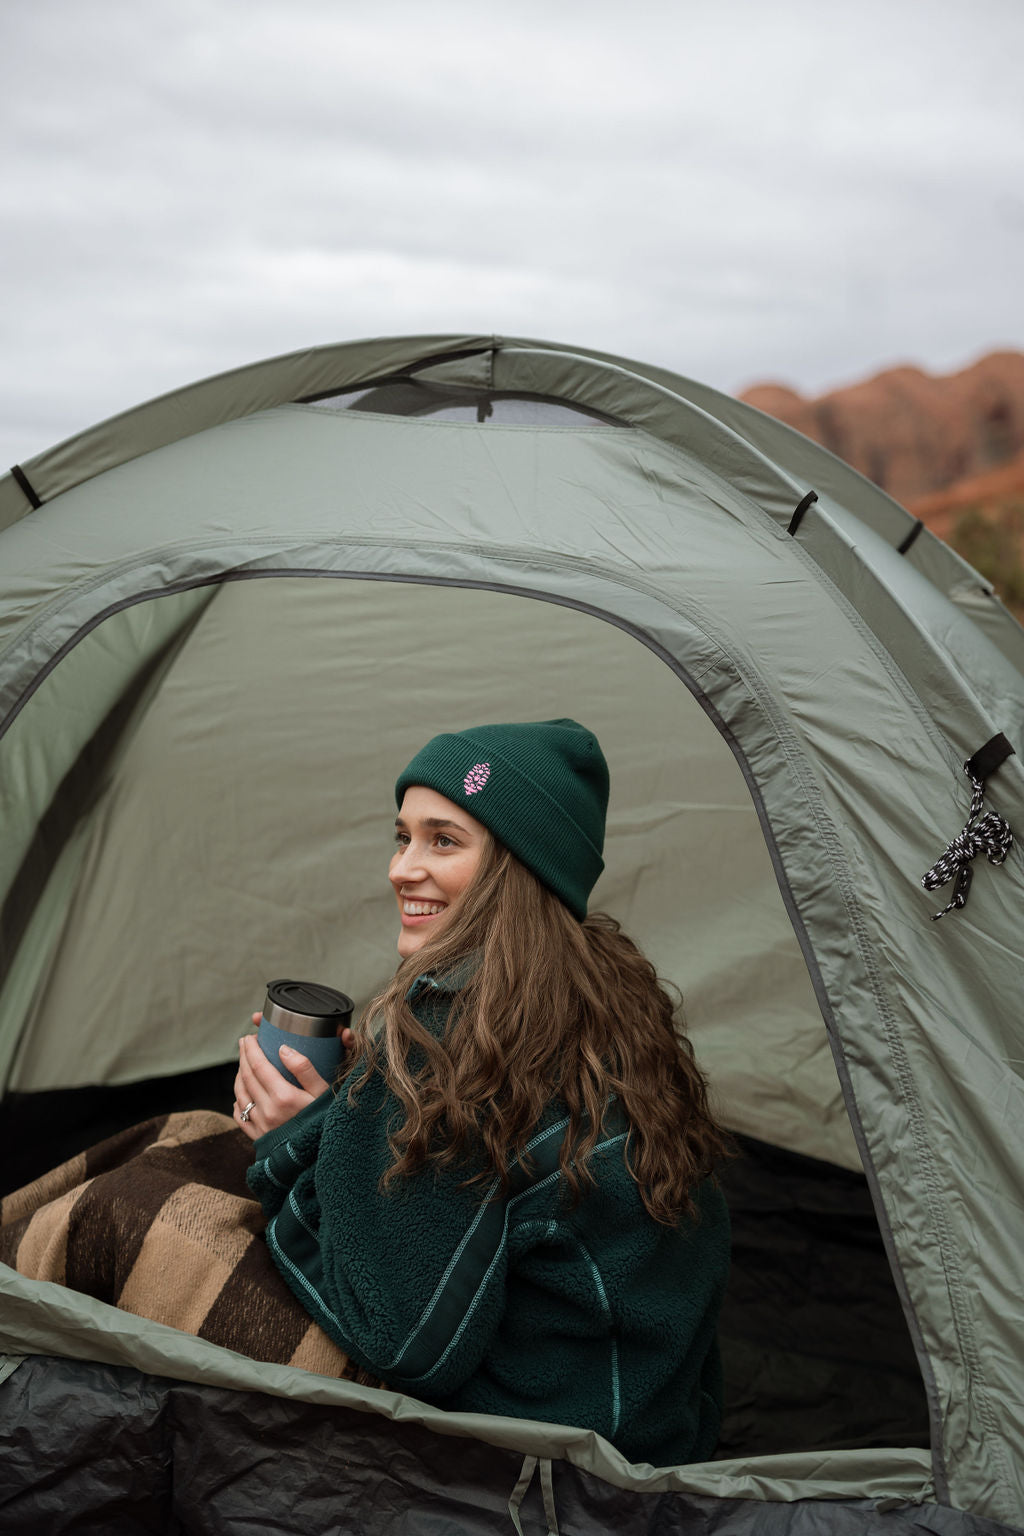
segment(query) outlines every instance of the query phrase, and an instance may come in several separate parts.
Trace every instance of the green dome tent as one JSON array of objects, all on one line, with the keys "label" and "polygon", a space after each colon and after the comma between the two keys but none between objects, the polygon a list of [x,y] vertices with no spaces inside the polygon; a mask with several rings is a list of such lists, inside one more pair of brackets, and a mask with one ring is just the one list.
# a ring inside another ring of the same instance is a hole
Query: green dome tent
[{"label": "green dome tent", "polygon": [[[576,716],[598,733],[612,770],[608,865],[592,904],[613,911],[684,994],[690,1029],[725,1122],[769,1165],[832,1178],[822,1226],[857,1238],[873,1208],[929,1418],[920,1445],[885,1436],[889,1383],[882,1373],[867,1424],[819,1443],[736,1437],[717,1462],[668,1470],[633,1467],[591,1432],[449,1414],[395,1395],[254,1361],[68,1291],[0,1270],[1,1400],[35,1424],[0,1475],[0,1513],[102,1505],[128,1466],[160,1468],[169,1529],[232,1530],[246,1497],[266,1529],[334,1529],[348,1498],[383,1499],[392,1524],[417,1503],[472,1530],[497,1529],[524,1456],[575,1530],[689,1529],[694,1521],[860,1530],[882,1521],[961,1531],[985,1520],[1024,1526],[1024,1179],[1021,998],[1024,873],[1017,848],[998,869],[978,858],[969,904],[933,922],[954,887],[928,893],[920,879],[967,820],[972,788],[962,765],[981,751],[986,806],[1024,828],[1024,694],[1024,635],[979,576],[872,485],[784,426],[703,386],[619,358],[532,341],[456,336],[360,342],[299,353],[213,378],[120,416],[20,466],[0,482],[0,1085],[6,1095],[8,1170],[31,1177],[70,1133],[95,1141],[104,1115],[148,1114],[160,1094],[229,1093],[234,1043],[272,974],[315,975],[365,1000],[393,966],[392,913],[383,875],[393,775],[428,735],[478,720]],[[753,1304],[739,1324],[752,1424],[775,1357]],[[797,1256],[801,1301],[785,1318],[797,1335],[837,1297]],[[826,1388],[840,1417],[868,1320],[851,1301],[846,1367]],[[39,1493],[39,1456],[68,1466]],[[281,1456],[260,1473],[269,1437]]]}]

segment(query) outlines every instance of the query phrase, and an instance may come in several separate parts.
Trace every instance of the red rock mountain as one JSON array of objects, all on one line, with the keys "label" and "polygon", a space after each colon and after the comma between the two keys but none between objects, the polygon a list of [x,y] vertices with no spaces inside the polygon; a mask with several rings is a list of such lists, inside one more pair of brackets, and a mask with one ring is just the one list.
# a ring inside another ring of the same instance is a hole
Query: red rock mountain
[{"label": "red rock mountain", "polygon": [[912,367],[901,367],[811,400],[780,384],[761,384],[745,392],[741,398],[821,443],[906,505],[1007,464],[1024,451],[1024,353],[1007,351],[990,354],[960,373],[937,377]]},{"label": "red rock mountain", "polygon": [[764,384],[748,390],[741,398],[828,447],[891,494],[992,581],[1006,604],[1024,623],[1024,354],[1010,351],[991,354],[959,373],[941,378],[907,366],[809,401],[783,385]]}]

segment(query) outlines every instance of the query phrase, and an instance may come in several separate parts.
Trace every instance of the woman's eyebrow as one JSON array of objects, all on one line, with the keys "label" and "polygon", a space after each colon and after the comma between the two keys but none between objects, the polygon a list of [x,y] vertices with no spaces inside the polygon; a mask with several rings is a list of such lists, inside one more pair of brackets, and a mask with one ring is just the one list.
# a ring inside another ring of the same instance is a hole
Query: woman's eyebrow
[{"label": "woman's eyebrow", "polygon": [[[421,820],[421,825],[435,829],[451,827],[468,835],[468,829],[456,822],[449,819],[428,817]],[[406,830],[406,824],[400,816],[395,818],[395,826]]]}]

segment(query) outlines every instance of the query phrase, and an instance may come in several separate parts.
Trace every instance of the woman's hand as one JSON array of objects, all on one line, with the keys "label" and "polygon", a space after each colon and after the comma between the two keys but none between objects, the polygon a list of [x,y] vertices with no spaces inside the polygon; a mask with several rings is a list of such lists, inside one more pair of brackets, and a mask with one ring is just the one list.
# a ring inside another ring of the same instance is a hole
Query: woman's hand
[{"label": "woman's hand", "polygon": [[[233,1118],[250,1140],[254,1140],[291,1119],[316,1098],[330,1087],[306,1057],[286,1046],[281,1047],[281,1060],[302,1086],[294,1087],[266,1058],[254,1035],[246,1035],[239,1040],[239,1067],[234,1086]],[[248,1112],[243,1120],[243,1112],[248,1106]]]}]

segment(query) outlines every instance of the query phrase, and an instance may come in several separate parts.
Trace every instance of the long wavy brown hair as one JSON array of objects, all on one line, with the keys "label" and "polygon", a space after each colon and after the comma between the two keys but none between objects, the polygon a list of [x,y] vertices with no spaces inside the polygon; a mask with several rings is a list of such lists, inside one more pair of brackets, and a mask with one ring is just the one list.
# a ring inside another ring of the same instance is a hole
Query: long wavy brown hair
[{"label": "long wavy brown hair", "polygon": [[[677,1005],[646,958],[609,915],[589,914],[582,923],[506,849],[489,838],[474,878],[432,940],[401,964],[391,983],[371,1002],[359,1024],[345,1080],[351,1101],[372,1073],[379,1072],[404,1109],[404,1123],[389,1136],[394,1159],[382,1187],[430,1162],[485,1164],[471,1179],[508,1181],[507,1163],[518,1158],[529,1168],[527,1144],[552,1100],[564,1102],[570,1120],[560,1151],[560,1168],[572,1202],[595,1184],[589,1158],[602,1135],[602,1119],[614,1094],[628,1117],[627,1165],[651,1217],[673,1226],[684,1212],[694,1216],[693,1190],[731,1151],[727,1135],[716,1125],[708,1106],[707,1085],[677,1019]],[[455,992],[440,1037],[418,1020],[405,997],[419,974],[458,975],[469,973]]]}]

